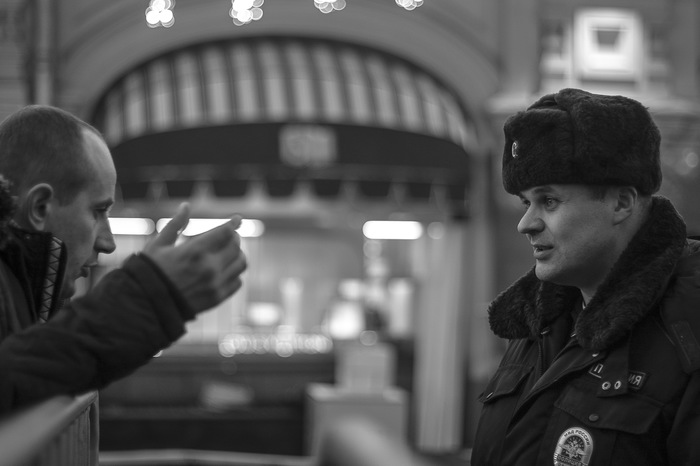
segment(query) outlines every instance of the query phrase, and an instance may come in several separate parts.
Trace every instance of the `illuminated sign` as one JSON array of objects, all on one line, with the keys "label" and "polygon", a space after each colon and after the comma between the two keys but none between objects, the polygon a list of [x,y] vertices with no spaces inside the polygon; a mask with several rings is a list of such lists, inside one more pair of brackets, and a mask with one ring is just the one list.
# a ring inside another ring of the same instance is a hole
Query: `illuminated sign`
[{"label": "illuminated sign", "polygon": [[330,127],[314,125],[287,125],[280,128],[280,157],[282,162],[293,167],[307,167],[314,168],[332,165],[338,160],[336,137],[335,132]]}]

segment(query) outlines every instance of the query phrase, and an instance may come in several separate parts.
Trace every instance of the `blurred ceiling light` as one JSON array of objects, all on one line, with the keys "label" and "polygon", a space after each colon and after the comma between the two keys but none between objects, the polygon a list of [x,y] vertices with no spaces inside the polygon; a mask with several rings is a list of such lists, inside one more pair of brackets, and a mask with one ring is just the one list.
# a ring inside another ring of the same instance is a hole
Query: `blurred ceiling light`
[{"label": "blurred ceiling light", "polygon": [[423,0],[396,0],[396,4],[410,11],[413,10],[418,7],[422,6],[423,2]]},{"label": "blurred ceiling light", "polygon": [[337,10],[338,11],[343,10],[346,6],[346,0],[314,0],[314,6],[320,11],[325,14],[330,13]]},{"label": "blurred ceiling light", "polygon": [[145,13],[147,23],[149,27],[154,28],[161,26],[168,28],[174,24],[174,16],[172,10],[176,0],[150,0],[149,5]]},{"label": "blurred ceiling light", "polygon": [[143,235],[151,235],[155,230],[155,225],[152,219],[146,218],[130,218],[124,217],[122,218],[116,217],[109,218],[110,228],[114,235],[134,235],[138,236]]},{"label": "blurred ceiling light", "polygon": [[369,239],[413,240],[420,238],[423,233],[423,227],[420,222],[412,221],[367,221],[363,226],[362,230],[365,237]]},{"label": "blurred ceiling light", "polygon": [[263,14],[261,7],[265,0],[231,0],[232,5],[229,14],[236,26],[241,26],[249,23],[254,20],[256,21],[262,18]]},{"label": "blurred ceiling light", "polygon": [[[182,233],[185,236],[194,236],[203,233],[219,226],[229,221],[231,219],[199,218],[191,218],[186,228]],[[255,219],[242,219],[240,227],[236,230],[241,237],[258,237],[262,235],[264,231],[264,225],[262,221]],[[156,224],[156,229],[160,232],[163,228],[172,218],[160,218]]]},{"label": "blurred ceiling light", "polygon": [[[263,15],[262,5],[264,4],[264,0],[231,0],[231,7],[229,11],[229,15],[236,26],[242,26],[261,19]],[[168,28],[174,24],[174,16],[172,10],[176,0],[150,0],[149,6],[146,10],[146,20],[149,27],[154,28],[161,26]],[[347,6],[347,0],[314,0],[314,6],[320,11],[325,14],[342,10]],[[396,4],[409,11],[421,6],[425,0],[395,0]]]}]

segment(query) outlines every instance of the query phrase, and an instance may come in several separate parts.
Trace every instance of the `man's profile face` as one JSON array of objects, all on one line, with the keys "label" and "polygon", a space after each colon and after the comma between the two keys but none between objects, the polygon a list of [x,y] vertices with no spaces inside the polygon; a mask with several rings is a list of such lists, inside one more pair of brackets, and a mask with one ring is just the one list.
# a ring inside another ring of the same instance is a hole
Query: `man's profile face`
[{"label": "man's profile face", "polygon": [[526,236],[531,243],[536,264],[535,273],[540,280],[582,288],[590,287],[600,282],[611,268],[616,259],[613,255],[616,233],[612,216],[614,208],[610,196],[598,197],[585,185],[545,185],[528,189],[522,192],[520,196],[526,211],[518,225],[518,231]]},{"label": "man's profile face", "polygon": [[65,243],[67,251],[67,261],[63,285],[60,298],[67,299],[75,293],[75,282],[78,278],[88,276],[91,267],[96,266],[99,253],[110,253],[114,251],[115,245],[108,219],[109,210],[113,203],[116,181],[116,171],[107,146],[97,135],[90,131],[83,130],[83,145],[85,152],[85,163],[90,164],[92,176],[85,187],[68,203],[61,205],[57,199],[52,200],[53,204],[46,223],[46,230]]}]

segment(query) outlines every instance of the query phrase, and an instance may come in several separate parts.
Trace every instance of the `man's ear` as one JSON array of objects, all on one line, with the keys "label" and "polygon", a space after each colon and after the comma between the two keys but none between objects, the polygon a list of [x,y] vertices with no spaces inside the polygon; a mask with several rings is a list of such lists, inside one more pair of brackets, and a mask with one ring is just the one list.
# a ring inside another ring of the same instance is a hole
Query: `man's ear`
[{"label": "man's ear", "polygon": [[22,218],[20,223],[27,223],[28,226],[37,231],[44,231],[47,226],[47,221],[51,213],[53,201],[55,200],[53,188],[48,184],[44,183],[40,183],[29,189],[18,212]]},{"label": "man's ear", "polygon": [[636,188],[632,186],[622,186],[614,189],[613,191],[616,195],[615,200],[613,217],[615,224],[621,223],[633,214],[639,201],[639,194]]}]

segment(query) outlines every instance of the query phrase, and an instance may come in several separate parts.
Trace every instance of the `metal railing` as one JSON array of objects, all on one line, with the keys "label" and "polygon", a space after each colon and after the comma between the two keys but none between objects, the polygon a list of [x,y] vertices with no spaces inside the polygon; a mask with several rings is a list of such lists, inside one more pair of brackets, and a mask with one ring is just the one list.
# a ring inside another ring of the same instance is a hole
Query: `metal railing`
[{"label": "metal railing", "polygon": [[[368,419],[352,419],[335,425],[326,432],[319,457],[301,457],[247,453],[186,450],[148,450],[124,452],[105,452],[99,455],[99,420],[97,391],[75,397],[58,396],[16,413],[0,421],[0,466],[176,466],[204,465],[233,466],[438,466],[435,462],[416,454],[402,441],[389,435]],[[467,461],[459,464],[468,465]]]},{"label": "metal railing", "polygon": [[98,396],[96,391],[75,397],[58,396],[16,413],[0,422],[0,463],[4,466],[96,466],[100,463],[98,457],[99,439]]},{"label": "metal railing", "polygon": [[100,457],[100,466],[321,466],[315,458],[238,452],[211,451],[179,449],[147,450],[101,452]]}]

